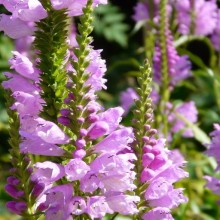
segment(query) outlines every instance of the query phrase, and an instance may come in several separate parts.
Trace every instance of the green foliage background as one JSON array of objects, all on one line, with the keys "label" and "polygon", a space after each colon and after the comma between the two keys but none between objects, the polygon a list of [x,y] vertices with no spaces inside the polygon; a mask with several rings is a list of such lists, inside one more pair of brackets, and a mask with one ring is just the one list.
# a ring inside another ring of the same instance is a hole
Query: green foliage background
[{"label": "green foliage background", "polygon": [[[176,42],[180,54],[188,54],[193,64],[193,76],[186,80],[176,87],[171,98],[174,103],[191,100],[195,101],[199,111],[199,120],[197,125],[188,124],[193,128],[196,139],[183,139],[180,134],[176,134],[170,148],[172,149],[179,148],[189,162],[186,168],[190,174],[190,178],[183,181],[177,185],[186,188],[186,193],[189,198],[189,203],[182,206],[175,211],[175,220],[216,220],[220,219],[220,209],[217,203],[218,197],[212,194],[209,190],[204,188],[205,182],[202,176],[207,175],[214,175],[215,161],[204,156],[205,147],[201,144],[207,140],[207,135],[213,128],[213,123],[220,123],[220,67],[215,65],[215,60],[217,56],[209,42],[206,38],[196,38],[186,39],[182,38]],[[99,93],[99,97],[106,107],[115,106],[119,104],[119,93],[129,87],[134,87],[137,85],[136,78],[139,67],[143,62],[145,55],[141,31],[134,27],[134,23],[131,19],[132,6],[136,5],[136,1],[129,0],[127,3],[119,3],[116,1],[111,1],[115,4],[100,7],[96,11],[94,24],[95,28],[94,35],[94,44],[95,49],[103,49],[103,56],[107,62],[108,70],[106,74],[108,90]],[[4,187],[10,166],[9,144],[7,143],[8,137],[8,119],[5,108],[4,92],[0,86],[0,190],[0,220],[18,219],[16,217],[8,213],[3,204],[11,198],[4,191]],[[8,60],[14,47],[12,41],[1,33],[0,36],[0,83],[5,79],[1,72],[9,71]],[[122,121],[126,125],[131,125],[132,114],[131,113]],[[0,13],[5,12],[1,6]],[[121,217],[117,219],[127,219]],[[129,10],[127,4],[130,6]]]}]

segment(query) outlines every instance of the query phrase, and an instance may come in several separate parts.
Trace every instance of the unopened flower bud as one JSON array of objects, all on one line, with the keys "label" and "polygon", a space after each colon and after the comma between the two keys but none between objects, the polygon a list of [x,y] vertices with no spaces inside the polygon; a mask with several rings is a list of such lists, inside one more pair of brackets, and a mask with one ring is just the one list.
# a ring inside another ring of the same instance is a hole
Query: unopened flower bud
[{"label": "unopened flower bud", "polygon": [[152,149],[153,149],[151,145],[144,145],[143,149],[143,153],[151,153]]},{"label": "unopened flower bud", "polygon": [[60,113],[61,113],[62,116],[69,116],[70,114],[70,110],[68,109],[61,109]]},{"label": "unopened flower bud", "polygon": [[158,142],[154,139],[150,139],[152,140],[149,140],[148,144],[152,146],[155,146],[157,143]]},{"label": "unopened flower bud", "polygon": [[77,147],[77,148],[81,149],[82,148],[86,145],[86,141],[83,139],[78,139],[78,141],[77,139],[75,143]]},{"label": "unopened flower bud", "polygon": [[83,110],[83,106],[81,105],[80,105],[76,106],[76,107],[78,111],[82,111]]},{"label": "unopened flower bud", "polygon": [[24,192],[23,191],[19,191],[14,185],[8,184],[5,186],[5,191],[11,196],[16,199],[19,198],[24,195]]},{"label": "unopened flower bud", "polygon": [[10,174],[15,174],[17,172],[17,168],[12,168],[9,170]]},{"label": "unopened flower bud", "polygon": [[42,193],[45,188],[45,185],[42,183],[37,183],[34,187],[32,191],[32,194],[36,197],[37,197]]},{"label": "unopened flower bud", "polygon": [[19,184],[20,182],[20,180],[13,176],[11,176],[7,178],[7,183],[15,186]]},{"label": "unopened flower bud", "polygon": [[97,115],[90,115],[88,118],[89,122],[92,123],[96,122],[99,118]]},{"label": "unopened flower bud", "polygon": [[149,137],[145,136],[141,139],[146,143],[148,143],[149,139]]},{"label": "unopened flower bud", "polygon": [[81,117],[76,120],[80,123],[78,124],[83,124],[85,120],[83,117]]},{"label": "unopened flower bud", "polygon": [[58,119],[58,123],[59,123],[66,126],[70,125],[70,119],[69,118],[64,116],[59,116],[61,117],[58,117],[57,121]]},{"label": "unopened flower bud", "polygon": [[166,158],[160,154],[161,155],[157,155],[154,160],[150,165],[149,167],[154,170],[158,169],[159,168],[165,164],[166,162]]},{"label": "unopened flower bud", "polygon": [[86,156],[86,151],[82,149],[78,149],[80,150],[75,150],[73,153],[73,157],[76,158],[82,159],[82,158]]},{"label": "unopened flower bud", "polygon": [[149,134],[153,136],[153,135],[157,134],[157,130],[155,129],[150,129],[149,132]]},{"label": "unopened flower bud", "polygon": [[153,161],[155,157],[155,155],[151,153],[145,153],[142,157],[142,163],[143,167],[147,167],[150,163],[151,165],[152,160]]},{"label": "unopened flower bud", "polygon": [[149,125],[144,125],[144,127],[146,131],[150,130],[151,126]]},{"label": "unopened flower bud", "polygon": [[22,202],[10,201],[11,202],[7,202],[6,205],[6,206],[10,211],[19,215],[26,211],[27,210],[27,206],[26,203]]},{"label": "unopened flower bud", "polygon": [[155,176],[155,171],[151,170],[153,169],[146,168],[142,171],[141,176],[141,182],[147,182],[148,181]]}]

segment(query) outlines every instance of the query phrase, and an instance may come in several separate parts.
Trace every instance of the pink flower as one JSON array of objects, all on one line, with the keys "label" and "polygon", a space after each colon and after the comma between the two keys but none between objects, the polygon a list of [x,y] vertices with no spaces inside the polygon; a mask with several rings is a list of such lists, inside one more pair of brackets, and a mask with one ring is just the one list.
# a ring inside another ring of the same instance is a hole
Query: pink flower
[{"label": "pink flower", "polygon": [[0,31],[2,31],[11,38],[14,39],[18,39],[23,37],[32,35],[34,33],[35,29],[30,23],[23,21],[18,18],[14,18],[11,16],[3,14],[1,14],[0,17]]},{"label": "pink flower", "polygon": [[61,156],[63,155],[65,151],[61,148],[54,144],[52,144],[45,142],[40,138],[35,137],[31,139],[27,139],[23,141],[20,145],[20,151],[24,153],[28,153],[36,155],[54,156]]},{"label": "pink flower", "polygon": [[144,21],[149,19],[150,17],[148,10],[147,4],[140,2],[135,6],[134,11],[136,12],[134,13],[133,18],[136,22],[140,21]]},{"label": "pink flower", "polygon": [[41,101],[42,101],[40,97],[38,96],[31,95],[31,94],[20,91],[20,92],[18,91],[13,93],[13,97],[14,97],[16,101],[11,107],[12,110],[15,110],[15,108],[21,117],[27,114],[36,115],[42,110]]},{"label": "pink flower", "polygon": [[[191,22],[193,22],[191,19],[191,13],[193,12],[195,16],[195,29],[193,30],[196,35],[207,35],[213,33],[215,26],[216,28],[217,16],[217,5],[215,1],[211,0],[212,1],[198,0],[194,1],[194,5],[191,4],[190,0],[183,0],[179,1],[176,1],[176,8],[178,13],[179,29],[180,33],[183,34],[189,34],[190,32]],[[194,9],[194,11],[191,10]]]},{"label": "pink flower", "polygon": [[128,144],[133,142],[134,138],[134,136],[133,132],[131,128],[122,128],[113,132],[93,147],[94,151],[100,153],[116,153],[124,149],[129,149]]},{"label": "pink flower", "polygon": [[87,202],[87,206],[86,213],[88,213],[92,220],[93,219],[97,219],[95,218],[102,219],[106,214],[107,213],[112,214],[113,212],[109,207],[107,202],[106,201],[104,196],[94,196],[92,197],[88,197]]},{"label": "pink flower", "polygon": [[135,100],[138,100],[139,98],[138,94],[136,92],[133,88],[128,88],[128,89],[122,92],[121,91],[120,97],[120,101],[121,105],[124,110],[124,115],[127,115],[129,111],[133,104],[134,104]]},{"label": "pink flower", "polygon": [[7,1],[9,0],[3,0],[2,3],[6,8],[6,9],[12,13],[12,17],[21,19],[21,20],[29,22],[29,21],[36,22],[42,19],[47,17],[47,13],[40,2],[41,1],[35,0],[27,0],[23,1],[19,0],[13,0]]},{"label": "pink flower", "polygon": [[219,171],[220,169],[220,157],[219,152],[220,146],[219,148],[220,144],[220,125],[218,124],[214,124],[214,128],[215,130],[210,133],[211,138],[211,142],[210,144],[206,144],[208,148],[209,149],[205,152],[207,155],[215,158],[217,162],[217,166],[216,171]]},{"label": "pink flower", "polygon": [[4,74],[8,79],[8,80],[3,82],[2,84],[5,89],[9,89],[13,92],[21,91],[27,93],[34,95],[38,95],[40,92],[39,88],[37,87],[35,83],[34,83],[29,80],[28,79],[16,74],[8,73],[10,72],[5,72]]},{"label": "pink flower", "polygon": [[31,176],[31,180],[37,182],[41,182],[47,185],[48,184],[50,184],[60,179],[65,175],[64,168],[63,166],[49,161],[44,161],[46,162],[39,162],[35,164],[34,163],[35,170]]},{"label": "pink flower", "polygon": [[205,175],[205,179],[207,182],[206,187],[213,191],[213,193],[220,196],[220,179],[214,177],[206,176]]},{"label": "pink flower", "polygon": [[[76,1],[70,0],[51,0],[52,5],[54,8],[54,9],[58,10],[66,8],[68,10],[68,14],[70,17],[73,16],[78,16],[82,14],[82,9],[86,6],[87,0]],[[96,0],[93,2],[93,6],[95,7],[99,4],[107,4],[107,0]]]},{"label": "pink flower", "polygon": [[90,172],[90,167],[83,161],[81,159],[75,158],[77,159],[71,159],[65,166],[65,170],[66,176],[69,181],[81,180],[86,174],[89,170]]},{"label": "pink flower", "polygon": [[75,215],[79,215],[83,214],[86,210],[86,202],[82,197],[78,196],[73,196],[72,200],[71,198],[70,210],[71,208],[71,213]]},{"label": "pink flower", "polygon": [[109,127],[108,123],[107,123],[104,121],[98,121],[94,123],[93,123],[88,130],[88,133],[87,134],[90,139],[94,140],[108,133],[109,131]]},{"label": "pink flower", "polygon": [[11,67],[9,68],[13,69],[22,76],[33,80],[38,81],[39,74],[39,70],[36,69],[33,65],[31,61],[25,56],[16,51],[12,51],[13,57],[13,58],[9,60],[9,62],[11,65]]},{"label": "pink flower", "polygon": [[178,205],[182,203],[186,203],[188,201],[186,197],[185,197],[182,192],[184,190],[179,188],[178,189],[174,189],[171,181],[169,181],[169,178],[166,178],[161,177],[157,178],[151,182],[145,193],[145,198],[152,207],[161,207],[174,208],[178,206]]},{"label": "pink flower", "polygon": [[[32,119],[32,121],[33,125],[31,129],[32,130],[21,130],[20,133],[23,137],[33,139],[36,137],[40,138],[41,139],[47,143],[52,144],[64,144],[69,142],[69,138],[68,137],[55,123],[48,121],[45,120],[41,118],[36,118]],[[25,124],[25,119],[24,122]]]},{"label": "pink flower", "polygon": [[110,209],[123,215],[131,215],[139,212],[135,204],[136,203],[140,201],[140,198],[137,196],[126,195],[117,193],[113,193],[109,195],[106,195],[106,200],[110,208]]},{"label": "pink flower", "polygon": [[[173,113],[170,114],[168,119],[171,124],[173,124],[171,131],[174,133],[178,132],[182,130],[183,132],[183,136],[186,137],[193,137],[193,131],[189,128],[187,128],[187,125],[182,119],[178,118],[178,116],[179,115],[192,123],[196,123],[197,121],[197,115],[198,113],[194,102],[192,101],[190,101],[182,104],[175,109]],[[175,114],[179,114],[177,115]]]},{"label": "pink flower", "polygon": [[156,208],[155,208],[144,214],[142,217],[143,220],[151,220],[149,219],[156,220],[174,220],[174,219],[171,214],[169,209],[164,207],[158,207]]},{"label": "pink flower", "polygon": [[62,185],[56,186],[46,191],[46,202],[45,200],[44,205],[45,207],[49,207],[46,211],[46,219],[51,220],[57,219],[58,220],[70,220],[72,219],[71,214],[71,208],[72,204],[71,203],[73,192],[72,184],[64,184],[66,185]]},{"label": "pink flower", "polygon": [[92,90],[97,91],[102,90],[100,89],[104,89],[108,88],[105,85],[105,84],[107,80],[103,78],[104,75],[107,69],[105,60],[101,59],[101,54],[102,50],[94,50],[92,49],[89,54],[87,59],[91,61],[88,67],[87,66],[87,71],[91,73],[90,77],[89,78],[86,82],[86,85],[90,85]]},{"label": "pink flower", "polygon": [[87,173],[81,181],[80,187],[82,191],[87,192],[91,192],[99,188],[104,192],[114,191],[117,192],[124,192],[128,190],[131,191],[137,187],[133,183],[135,176],[135,172],[133,171],[134,165],[130,161],[137,159],[133,154],[126,154],[112,155],[107,153],[102,155],[101,155],[94,160],[90,165],[91,171]]}]

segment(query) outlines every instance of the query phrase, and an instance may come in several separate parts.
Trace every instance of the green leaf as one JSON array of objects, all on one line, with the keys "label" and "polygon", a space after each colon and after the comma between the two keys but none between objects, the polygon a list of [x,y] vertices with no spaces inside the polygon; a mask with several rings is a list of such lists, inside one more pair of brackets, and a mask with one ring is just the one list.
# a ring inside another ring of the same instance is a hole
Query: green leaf
[{"label": "green leaf", "polygon": [[181,115],[180,114],[176,114],[178,118],[182,120],[187,126],[187,127],[192,129],[195,139],[201,143],[202,144],[206,144],[210,143],[210,139],[206,133],[195,124],[194,124]]},{"label": "green leaf", "polygon": [[180,54],[184,54],[188,55],[191,60],[199,67],[203,70],[211,77],[215,76],[214,75],[214,74],[213,70],[206,66],[202,60],[201,58],[194,54],[186,50],[181,49],[180,52],[182,53]]},{"label": "green leaf", "polygon": [[122,66],[130,66],[138,70],[139,70],[140,64],[137,60],[133,58],[131,58],[124,60],[120,60],[116,61],[109,67],[108,71],[110,72],[114,69]]},{"label": "green leaf", "polygon": [[103,35],[108,41],[115,42],[122,46],[122,47],[126,47],[127,45],[128,40],[128,36],[126,33],[129,28],[129,26],[124,22],[125,16],[124,14],[120,12],[118,7],[110,4],[107,5],[102,5],[95,9],[95,10],[94,31],[99,35]]},{"label": "green leaf", "polygon": [[192,128],[194,135],[197,141],[198,141],[203,144],[207,144],[210,143],[210,139],[206,133],[196,125],[191,123],[192,122],[187,122],[187,125],[191,128]]}]

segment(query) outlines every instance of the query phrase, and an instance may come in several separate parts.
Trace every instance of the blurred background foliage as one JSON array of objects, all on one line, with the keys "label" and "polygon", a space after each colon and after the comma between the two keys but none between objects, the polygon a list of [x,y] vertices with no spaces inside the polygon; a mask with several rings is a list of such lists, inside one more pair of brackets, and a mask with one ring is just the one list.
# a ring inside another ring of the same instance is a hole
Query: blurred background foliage
[{"label": "blurred background foliage", "polygon": [[[220,69],[214,65],[215,61],[215,53],[209,41],[205,38],[186,39],[182,38],[176,42],[179,54],[188,54],[193,64],[193,76],[183,82],[175,88],[171,98],[174,102],[191,100],[195,101],[199,114],[198,125],[192,125],[195,130],[196,139],[183,139],[180,134],[175,134],[174,139],[170,147],[180,149],[188,162],[186,169],[190,174],[190,178],[183,181],[177,185],[186,188],[185,192],[189,198],[189,203],[183,205],[174,212],[175,219],[180,220],[216,220],[220,219],[220,209],[217,203],[218,198],[207,189],[204,188],[205,182],[203,175],[214,175],[215,161],[204,156],[205,147],[201,144],[213,128],[213,123],[220,123]],[[137,75],[140,66],[143,62],[145,55],[145,51],[143,47],[143,34],[140,29],[135,28],[135,23],[130,16],[133,14],[133,8],[138,0],[129,0],[123,1],[111,0],[109,5],[99,7],[95,10],[94,33],[94,44],[95,49],[103,49],[102,56],[106,59],[108,70],[106,74],[108,89],[99,93],[100,99],[106,107],[116,106],[119,105],[119,93],[129,87],[135,87],[137,84],[135,76]],[[18,219],[7,212],[3,205],[11,198],[4,191],[4,187],[10,166],[9,146],[7,142],[8,136],[8,120],[5,108],[4,91],[0,86],[0,181],[0,220]],[[0,83],[4,80],[3,72],[9,70],[8,61],[11,55],[11,50],[13,50],[13,42],[1,33],[0,36]],[[132,113],[129,113],[123,121],[125,125],[131,125]],[[0,13],[6,12],[4,8],[0,5]],[[119,217],[117,219],[127,219]]]}]

